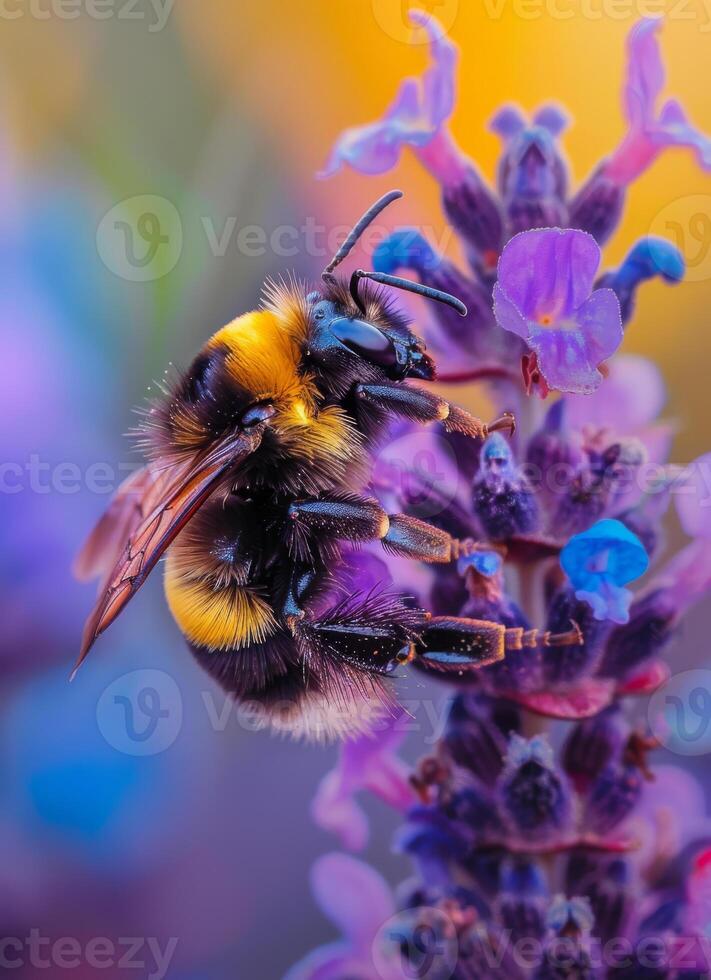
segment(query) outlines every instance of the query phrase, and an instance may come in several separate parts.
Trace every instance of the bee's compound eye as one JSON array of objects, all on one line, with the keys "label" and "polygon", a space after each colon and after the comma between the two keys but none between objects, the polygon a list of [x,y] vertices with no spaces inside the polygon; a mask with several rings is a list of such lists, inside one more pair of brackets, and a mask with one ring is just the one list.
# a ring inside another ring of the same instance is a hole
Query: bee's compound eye
[{"label": "bee's compound eye", "polygon": [[354,353],[375,364],[385,367],[393,367],[397,362],[397,352],[390,338],[375,326],[365,320],[340,317],[331,322],[330,327],[333,334],[340,342]]},{"label": "bee's compound eye", "polygon": [[251,428],[258,424],[267,420],[275,414],[275,408],[273,404],[264,402],[254,405],[247,409],[241,417],[240,423],[243,428]]}]

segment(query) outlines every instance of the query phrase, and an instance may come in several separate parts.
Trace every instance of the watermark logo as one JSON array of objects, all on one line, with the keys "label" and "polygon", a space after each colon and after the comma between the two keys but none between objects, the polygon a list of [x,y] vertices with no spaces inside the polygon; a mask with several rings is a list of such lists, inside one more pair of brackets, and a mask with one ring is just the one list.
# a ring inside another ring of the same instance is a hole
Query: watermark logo
[{"label": "watermark logo", "polygon": [[394,494],[394,503],[398,508],[406,505],[418,518],[427,519],[442,513],[457,497],[461,477],[459,473],[455,454],[449,442],[430,433],[414,432],[391,441],[380,450],[374,462],[373,478],[375,486],[382,495]]},{"label": "watermark logo", "polygon": [[695,194],[679,198],[669,204],[656,215],[650,228],[650,233],[673,242],[683,255],[686,265],[685,282],[705,281],[711,278],[711,195]]},{"label": "watermark logo", "polygon": [[459,7],[459,0],[422,0],[416,5],[409,0],[372,0],[372,7],[375,19],[381,29],[390,37],[397,41],[413,45],[419,45],[429,43],[428,33],[410,19],[409,10],[415,9],[421,14],[437,23],[446,33],[450,30],[455,21]]},{"label": "watermark logo", "polygon": [[173,270],[181,257],[183,245],[183,230],[180,215],[174,204],[165,198],[155,195],[139,195],[128,198],[111,208],[103,217],[98,227],[96,239],[98,252],[103,262],[110,271],[120,278],[134,282],[147,282],[162,278]]},{"label": "watermark logo", "polygon": [[690,756],[711,753],[711,670],[693,669],[676,674],[652,696],[647,710],[650,727],[656,738],[668,749],[676,754]]},{"label": "watermark logo", "polygon": [[386,921],[377,932],[372,945],[373,963],[381,980],[413,980],[442,980],[451,976],[458,962],[459,954],[457,935],[450,919],[445,913],[435,908],[422,907],[403,910]]},{"label": "watermark logo", "polygon": [[181,693],[175,680],[165,672],[154,669],[141,669],[126,674],[111,683],[102,694],[97,705],[97,723],[103,737],[114,748],[123,753],[135,756],[147,756],[159,754],[169,748],[175,741],[182,727],[183,707]]},{"label": "watermark logo", "polygon": [[164,29],[172,12],[175,0],[0,0],[0,19],[11,21],[30,19],[37,21],[74,21],[80,18],[88,18],[95,21],[117,20],[146,22],[149,34],[159,32]]}]

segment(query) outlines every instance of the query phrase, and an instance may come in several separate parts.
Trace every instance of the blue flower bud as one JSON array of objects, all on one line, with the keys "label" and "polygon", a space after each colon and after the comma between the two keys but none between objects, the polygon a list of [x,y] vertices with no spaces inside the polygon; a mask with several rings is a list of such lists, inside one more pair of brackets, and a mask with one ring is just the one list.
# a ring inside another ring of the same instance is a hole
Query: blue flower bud
[{"label": "blue flower bud", "polygon": [[578,598],[589,603],[596,619],[608,619],[618,623],[626,623],[629,619],[629,608],[633,594],[622,586],[644,574],[649,564],[648,556],[640,540],[618,520],[606,519],[598,522],[586,531],[571,538],[561,552],[560,563],[570,580]]},{"label": "blue flower bud", "polygon": [[396,274],[402,268],[410,269],[420,272],[437,268],[442,260],[422,234],[415,228],[403,228],[393,232],[376,247],[373,253],[372,264],[375,271],[390,274]]},{"label": "blue flower bud", "polygon": [[628,322],[634,311],[636,292],[642,282],[658,277],[671,284],[676,284],[683,279],[685,272],[685,261],[678,248],[666,240],[650,236],[641,239],[634,245],[619,268],[604,275],[599,281],[598,286],[612,288],[618,295],[623,323]]}]

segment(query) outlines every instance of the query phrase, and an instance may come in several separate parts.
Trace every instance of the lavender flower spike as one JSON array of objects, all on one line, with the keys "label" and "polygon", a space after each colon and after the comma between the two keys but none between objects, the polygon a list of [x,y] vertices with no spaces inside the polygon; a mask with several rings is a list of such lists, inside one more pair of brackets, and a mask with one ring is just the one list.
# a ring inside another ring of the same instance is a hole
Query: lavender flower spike
[{"label": "lavender flower spike", "polygon": [[661,18],[644,18],[633,27],[628,38],[628,68],[624,96],[624,103],[629,126],[627,135],[604,168],[605,176],[619,186],[626,186],[643,172],[666,147],[683,146],[694,150],[703,169],[711,172],[711,139],[694,128],[688,121],[681,105],[675,100],[667,100],[657,115],[656,104],[664,86],[665,74],[656,35],[661,25]]},{"label": "lavender flower spike", "polygon": [[444,125],[454,109],[455,93],[454,71],[457,58],[457,49],[445,36],[443,29],[435,20],[420,10],[411,10],[409,14],[411,21],[426,30],[430,38],[430,49],[434,64],[426,71],[421,79],[411,77],[403,81],[394,101],[380,121],[347,129],[338,139],[325,167],[319,176],[323,178],[332,176],[345,164],[364,174],[383,174],[397,164],[403,146],[408,145],[421,150],[427,147],[423,162],[445,183],[453,183],[461,179],[466,163],[451,142]]},{"label": "lavender flower spike", "polygon": [[589,603],[597,620],[608,619],[620,624],[629,622],[629,610],[632,594],[624,585],[644,574],[649,564],[647,554],[640,540],[619,521],[612,519],[605,519],[598,522],[586,531],[571,538],[561,552],[560,561],[575,590],[576,597]]},{"label": "lavender flower spike", "polygon": [[511,239],[502,252],[498,267],[498,280],[493,290],[494,312],[498,323],[505,329],[520,336],[537,356],[538,367],[549,388],[574,393],[591,393],[603,380],[597,366],[616,351],[622,340],[622,326],[619,302],[613,289],[592,289],[601,257],[599,247],[590,234],[574,229],[547,228],[523,232]]}]

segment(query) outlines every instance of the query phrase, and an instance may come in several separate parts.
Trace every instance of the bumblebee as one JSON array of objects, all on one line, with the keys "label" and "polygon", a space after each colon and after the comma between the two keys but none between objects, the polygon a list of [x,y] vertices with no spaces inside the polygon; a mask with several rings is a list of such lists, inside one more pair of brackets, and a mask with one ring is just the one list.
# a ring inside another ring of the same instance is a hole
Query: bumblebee
[{"label": "bumblebee", "polygon": [[80,579],[101,578],[98,600],[86,623],[77,668],[96,640],[119,615],[165,552],[165,593],[170,609],[196,660],[230,695],[249,705],[274,729],[315,737],[338,736],[365,728],[390,697],[386,678],[398,664],[414,661],[427,670],[461,673],[502,658],[506,648],[550,641],[549,636],[482,621],[432,616],[385,591],[333,600],[344,543],[379,541],[389,552],[427,562],[451,562],[473,545],[411,516],[387,513],[367,491],[372,451],[394,417],[482,439],[495,430],[514,428],[509,414],[488,425],[407,379],[434,380],[435,365],[385,291],[390,287],[417,293],[467,314],[456,297],[398,277],[358,269],[346,280],[334,274],[372,220],[401,193],[394,190],[379,200],[357,223],[323,273],[320,289],[310,292],[294,280],[266,284],[262,308],[238,317],[211,337],[186,371],[146,412],[142,428],[148,463],[123,483],[79,554],[76,569]]}]

